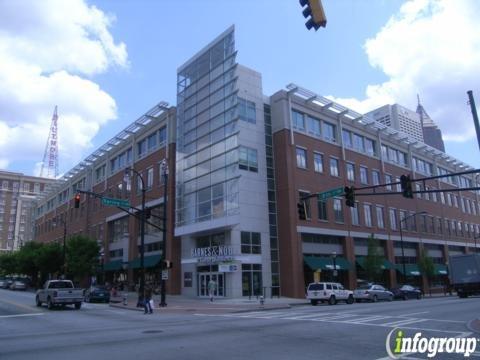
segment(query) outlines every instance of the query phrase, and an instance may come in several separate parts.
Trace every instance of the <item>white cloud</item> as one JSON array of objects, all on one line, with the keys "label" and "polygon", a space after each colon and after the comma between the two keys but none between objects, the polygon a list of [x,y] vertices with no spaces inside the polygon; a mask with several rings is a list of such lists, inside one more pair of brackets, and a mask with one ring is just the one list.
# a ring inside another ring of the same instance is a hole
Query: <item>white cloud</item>
[{"label": "white cloud", "polygon": [[21,0],[17,1],[0,1],[0,167],[5,168],[15,162],[32,162],[32,173],[38,174],[38,166],[34,163],[42,159],[47,139],[54,106],[59,105],[58,132],[61,167],[64,171],[78,162],[101,126],[117,117],[115,100],[92,80],[91,76],[104,72],[113,66],[128,67],[126,46],[122,43],[116,44],[108,29],[114,19],[95,7],[87,5],[83,0],[64,1],[60,0]]},{"label": "white cloud", "polygon": [[339,102],[360,112],[365,112],[387,103],[397,103],[415,109],[416,105],[416,93],[420,94],[422,103],[429,114],[442,130],[445,140],[464,141],[475,136],[470,109],[467,105],[467,90],[473,90],[475,95],[480,96],[480,24],[477,17],[480,12],[480,2],[473,0],[410,0],[403,5],[397,15],[393,16],[375,37],[366,41],[365,48],[370,64],[384,72],[390,79],[384,83],[369,85],[366,90],[366,98],[362,100],[352,99],[335,99]]}]

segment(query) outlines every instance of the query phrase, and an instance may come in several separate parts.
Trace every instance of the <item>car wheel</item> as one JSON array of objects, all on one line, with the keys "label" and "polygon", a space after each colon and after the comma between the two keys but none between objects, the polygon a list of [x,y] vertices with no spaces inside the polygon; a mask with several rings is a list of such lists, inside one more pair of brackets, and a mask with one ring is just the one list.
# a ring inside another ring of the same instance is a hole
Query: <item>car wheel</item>
[{"label": "car wheel", "polygon": [[50,311],[51,310],[54,308],[54,305],[50,297],[48,298],[47,299],[47,307]]},{"label": "car wheel", "polygon": [[354,303],[354,299],[352,295],[350,295],[347,300],[346,303],[348,304],[352,304]]},{"label": "car wheel", "polygon": [[378,301],[377,295],[374,295],[372,299],[372,300],[374,303]]},{"label": "car wheel", "polygon": [[316,306],[318,304],[318,300],[311,300],[311,304],[312,306]]},{"label": "car wheel", "polygon": [[329,299],[328,301],[329,305],[335,305],[336,303],[336,301],[335,296],[332,295]]},{"label": "car wheel", "polygon": [[40,301],[38,296],[36,296],[36,305],[37,307],[41,307],[42,306],[42,302]]},{"label": "car wheel", "polygon": [[75,303],[75,309],[78,310],[81,308],[82,303]]}]

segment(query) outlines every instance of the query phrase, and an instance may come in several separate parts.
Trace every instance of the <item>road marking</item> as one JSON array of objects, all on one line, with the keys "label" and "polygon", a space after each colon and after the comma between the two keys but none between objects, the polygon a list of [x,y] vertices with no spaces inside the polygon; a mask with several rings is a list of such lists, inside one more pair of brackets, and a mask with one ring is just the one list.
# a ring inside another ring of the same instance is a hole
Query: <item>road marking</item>
[{"label": "road marking", "polygon": [[383,326],[394,327],[403,327],[403,325],[406,325],[416,323],[418,322],[429,321],[425,319],[402,319],[404,320],[399,320],[387,323],[380,324]]},{"label": "road marking", "polygon": [[408,313],[410,314],[400,315],[396,315],[394,316],[403,317],[410,317],[414,315],[429,313],[429,311],[422,311],[424,312]]},{"label": "road marking", "polygon": [[0,299],[1,302],[7,303],[14,306],[19,307],[23,309],[30,310],[32,310],[32,307],[30,306],[25,305],[14,302],[4,299]]},{"label": "road marking", "polygon": [[0,318],[7,318],[22,317],[35,316],[44,315],[44,313],[32,313],[28,314],[24,314],[6,315],[1,315]]}]

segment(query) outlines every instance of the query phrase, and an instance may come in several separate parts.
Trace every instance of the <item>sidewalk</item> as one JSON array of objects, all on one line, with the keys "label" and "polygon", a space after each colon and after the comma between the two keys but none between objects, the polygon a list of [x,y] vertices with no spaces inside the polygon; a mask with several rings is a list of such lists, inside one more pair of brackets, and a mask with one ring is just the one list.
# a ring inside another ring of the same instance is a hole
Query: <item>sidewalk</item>
[{"label": "sidewalk", "polygon": [[[226,298],[217,298],[212,302],[207,298],[189,297],[181,295],[167,295],[166,298],[167,307],[159,307],[160,299],[160,295],[154,295],[153,298],[155,305],[154,313],[195,313],[193,312],[212,313],[225,312],[229,313],[250,311],[257,310],[268,310],[289,308],[296,305],[309,305],[308,301],[304,299],[287,298],[283,297],[279,298],[266,298],[263,305],[257,297],[247,298],[249,297],[232,299]],[[124,293],[119,292],[117,297],[111,297],[110,306],[113,307],[139,311],[144,311],[143,308],[136,308],[138,295],[134,292]],[[126,305],[123,303],[126,299]]]}]

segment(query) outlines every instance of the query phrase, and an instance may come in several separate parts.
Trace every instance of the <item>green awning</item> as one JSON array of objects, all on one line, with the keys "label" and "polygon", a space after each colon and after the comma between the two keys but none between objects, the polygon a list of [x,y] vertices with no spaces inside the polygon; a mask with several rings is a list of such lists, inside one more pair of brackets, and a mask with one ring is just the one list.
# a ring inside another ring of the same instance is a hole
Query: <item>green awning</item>
[{"label": "green awning", "polygon": [[440,264],[434,264],[435,270],[435,275],[448,275],[448,269],[446,265]]},{"label": "green awning", "polygon": [[[154,267],[158,265],[161,259],[161,255],[152,255],[150,256],[145,256],[144,259],[144,267],[147,268]],[[138,258],[133,260],[128,263],[128,268],[133,269],[137,269],[141,267],[141,263],[140,258]]]},{"label": "green awning", "polygon": [[104,264],[103,269],[105,271],[117,271],[121,269],[122,269],[123,261],[121,260],[115,260]]},{"label": "green awning", "polygon": [[[420,276],[421,274],[420,270],[417,264],[405,264],[405,268],[406,276]],[[403,274],[403,264],[396,264],[396,270]]]},{"label": "green awning", "polygon": [[[383,260],[382,269],[384,270],[395,269],[395,265],[386,259]],[[356,262],[361,266],[359,267],[365,268],[364,266],[365,258],[367,257],[363,256],[358,256],[360,257],[356,257]]]},{"label": "green awning", "polygon": [[[304,261],[311,269],[315,271],[320,269],[321,270],[334,270],[334,265],[333,258],[331,257],[304,256]],[[336,256],[335,260],[336,270],[349,270],[352,268],[352,264],[348,260],[343,257]]]}]

